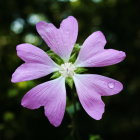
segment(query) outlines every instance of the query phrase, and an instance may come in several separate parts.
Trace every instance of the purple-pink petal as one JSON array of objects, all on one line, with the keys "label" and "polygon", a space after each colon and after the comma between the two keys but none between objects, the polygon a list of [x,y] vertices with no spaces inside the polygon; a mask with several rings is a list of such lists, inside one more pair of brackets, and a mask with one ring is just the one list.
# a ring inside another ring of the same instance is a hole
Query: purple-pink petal
[{"label": "purple-pink petal", "polygon": [[68,61],[69,58],[75,43],[77,38],[78,32],[78,25],[77,21],[74,17],[70,16],[69,17],[63,20],[61,24],[59,29],[54,26],[53,24],[44,22],[43,21],[36,24],[36,26],[37,30],[40,35],[51,49],[52,50],[66,61]]},{"label": "purple-pink petal", "polygon": [[25,63],[18,67],[15,71],[12,76],[12,82],[19,82],[31,80],[39,78],[47,75],[53,72],[58,70],[58,65],[42,50],[30,44],[25,43],[23,44],[18,45],[16,49],[17,49],[17,54]]},{"label": "purple-pink petal", "polygon": [[96,91],[94,87],[90,87],[89,84],[90,84],[86,78],[86,81],[83,77],[85,76],[83,75],[76,74],[74,77],[74,80],[78,96],[81,103],[84,109],[88,114],[88,115],[97,120],[100,120],[101,119],[104,112],[104,106],[105,106],[101,98],[101,95]]},{"label": "purple-pink petal", "polygon": [[60,77],[56,79],[51,81],[46,82],[37,86],[32,89],[26,94],[24,96],[21,103],[22,105],[23,106],[30,109],[36,109],[42,106],[44,106],[45,112],[46,117],[49,119],[50,123],[57,127],[58,126],[60,125],[64,115],[66,103],[66,95],[65,82],[65,78],[61,77]]},{"label": "purple-pink petal", "polygon": [[26,43],[22,43],[24,44],[17,45],[16,50],[17,50],[17,54],[21,59],[27,63],[35,63],[44,64],[49,66],[56,67],[56,63],[48,56],[46,52],[45,52],[41,49],[31,44]]},{"label": "purple-pink petal", "polygon": [[116,94],[120,92],[123,88],[123,87],[122,83],[118,81],[111,78],[95,74],[84,74],[82,75],[76,74],[76,77],[82,81],[83,81],[85,86],[87,86],[87,88],[91,89],[93,88],[96,92],[102,96],[108,96]]},{"label": "purple-pink petal", "polygon": [[75,84],[79,99],[83,107],[88,114],[93,118],[97,120],[101,119],[102,115],[104,111],[104,104],[102,100],[101,101],[101,96],[108,96],[116,94],[120,92],[123,88],[122,84],[120,82],[110,78],[103,76],[95,74],[85,74],[81,75],[79,74],[75,74],[74,79]]},{"label": "purple-pink petal", "polygon": [[15,83],[18,82],[26,81],[36,79],[47,75],[58,69],[54,67],[54,68],[43,64],[35,63],[25,63],[23,64],[16,69],[12,76],[12,80],[11,81]]},{"label": "purple-pink petal", "polygon": [[77,66],[83,67],[81,66],[88,67],[100,67],[112,65],[120,62],[123,61],[126,56],[124,52],[123,51],[119,51],[112,49],[105,49],[97,53],[89,58],[85,60],[80,63],[78,61]]},{"label": "purple-pink petal", "polygon": [[106,42],[104,35],[99,31],[97,31],[88,37],[83,44],[80,51],[77,59],[75,63],[77,66],[82,67],[101,67],[115,64],[120,62],[123,61],[126,55],[125,54],[123,51],[120,51],[112,49],[104,49]]}]

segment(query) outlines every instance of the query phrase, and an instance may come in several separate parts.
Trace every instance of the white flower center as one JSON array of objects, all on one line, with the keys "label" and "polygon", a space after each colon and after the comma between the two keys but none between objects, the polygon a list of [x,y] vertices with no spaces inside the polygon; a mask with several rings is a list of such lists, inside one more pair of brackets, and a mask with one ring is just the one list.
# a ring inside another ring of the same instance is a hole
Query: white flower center
[{"label": "white flower center", "polygon": [[75,72],[73,71],[77,69],[76,68],[72,63],[68,62],[63,64],[60,66],[60,68],[59,72],[60,72],[62,76],[66,77],[70,77],[74,75]]}]

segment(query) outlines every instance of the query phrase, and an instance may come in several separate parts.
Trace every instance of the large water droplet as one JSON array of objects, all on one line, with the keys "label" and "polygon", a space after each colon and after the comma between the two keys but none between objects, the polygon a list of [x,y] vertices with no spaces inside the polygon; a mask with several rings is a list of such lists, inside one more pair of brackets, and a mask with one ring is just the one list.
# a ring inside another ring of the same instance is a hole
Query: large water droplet
[{"label": "large water droplet", "polygon": [[108,83],[108,87],[112,89],[116,86],[115,85],[113,82],[109,82],[111,83]]}]

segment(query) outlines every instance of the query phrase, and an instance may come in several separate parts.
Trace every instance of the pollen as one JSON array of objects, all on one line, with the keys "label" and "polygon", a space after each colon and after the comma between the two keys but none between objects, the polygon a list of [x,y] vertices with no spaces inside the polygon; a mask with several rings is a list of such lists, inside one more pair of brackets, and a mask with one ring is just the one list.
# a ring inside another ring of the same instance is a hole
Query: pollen
[{"label": "pollen", "polygon": [[59,72],[60,72],[62,76],[67,77],[71,77],[76,73],[74,72],[76,69],[75,65],[71,64],[73,63],[68,62],[63,64],[60,66],[60,68]]}]

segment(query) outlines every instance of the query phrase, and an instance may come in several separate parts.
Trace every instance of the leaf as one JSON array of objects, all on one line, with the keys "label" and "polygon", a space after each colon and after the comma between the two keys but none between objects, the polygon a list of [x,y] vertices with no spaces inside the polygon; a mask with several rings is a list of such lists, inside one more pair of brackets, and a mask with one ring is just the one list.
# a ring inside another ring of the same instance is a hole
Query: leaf
[{"label": "leaf", "polygon": [[77,58],[78,54],[80,50],[80,45],[79,44],[75,44],[70,58],[69,61],[70,62],[74,63]]},{"label": "leaf", "polygon": [[73,53],[69,60],[69,62],[70,62],[74,63],[77,57],[77,54],[75,53]]},{"label": "leaf", "polygon": [[56,63],[60,65],[64,63],[64,61],[56,54],[51,50],[48,50],[47,53]]},{"label": "leaf", "polygon": [[66,80],[67,85],[68,84],[71,89],[73,88],[74,82],[72,78],[71,77],[67,77]]},{"label": "leaf", "polygon": [[75,52],[79,52],[81,47],[79,44],[75,44],[74,49]]},{"label": "leaf", "polygon": [[58,71],[56,72],[54,72],[50,79],[55,79],[61,76],[60,72]]},{"label": "leaf", "polygon": [[85,68],[78,67],[75,71],[75,73],[79,73],[77,74],[83,73],[89,71]]}]

